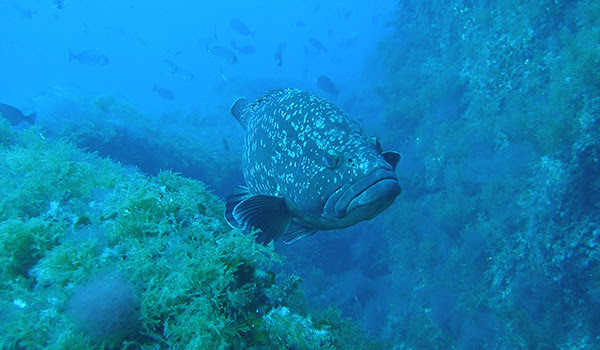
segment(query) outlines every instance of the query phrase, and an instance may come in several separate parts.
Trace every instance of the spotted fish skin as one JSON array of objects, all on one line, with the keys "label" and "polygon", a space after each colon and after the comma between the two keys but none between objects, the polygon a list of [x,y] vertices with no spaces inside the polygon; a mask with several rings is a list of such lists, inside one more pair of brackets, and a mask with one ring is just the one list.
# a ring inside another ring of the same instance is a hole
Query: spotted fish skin
[{"label": "spotted fish skin", "polygon": [[232,113],[245,130],[245,140],[242,167],[247,188],[241,188],[227,198],[226,219],[234,227],[249,231],[253,229],[260,229],[257,238],[261,243],[282,237],[286,244],[321,230],[341,229],[374,217],[390,206],[401,191],[394,171],[400,156],[397,152],[383,152],[377,139],[366,136],[360,127],[334,104],[320,97],[298,89],[272,90],[251,104],[241,97],[232,105]]}]

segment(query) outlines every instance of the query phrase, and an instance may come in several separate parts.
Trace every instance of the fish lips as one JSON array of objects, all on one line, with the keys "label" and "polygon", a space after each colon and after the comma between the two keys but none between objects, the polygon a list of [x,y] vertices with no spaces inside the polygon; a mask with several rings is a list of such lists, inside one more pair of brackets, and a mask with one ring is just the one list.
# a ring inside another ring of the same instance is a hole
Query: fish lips
[{"label": "fish lips", "polygon": [[401,188],[394,172],[387,169],[377,169],[370,174],[353,184],[346,184],[341,187],[329,197],[325,204],[324,209],[324,213],[339,219],[348,217],[352,217],[356,222],[373,218],[387,208],[401,192]]}]

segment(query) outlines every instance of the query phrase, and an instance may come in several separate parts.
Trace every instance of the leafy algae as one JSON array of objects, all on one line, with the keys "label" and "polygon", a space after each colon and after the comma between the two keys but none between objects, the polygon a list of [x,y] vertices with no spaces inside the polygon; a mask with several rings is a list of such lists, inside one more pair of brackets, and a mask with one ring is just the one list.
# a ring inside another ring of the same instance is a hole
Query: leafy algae
[{"label": "leafy algae", "polygon": [[[2,275],[0,282],[0,348],[86,349],[91,348],[158,349],[174,348],[205,349],[277,348],[328,349],[340,344],[349,349],[348,339],[353,339],[355,348],[378,347],[363,338],[357,340],[356,331],[339,315],[310,311],[301,305],[300,295],[286,284],[285,278],[267,270],[283,261],[270,246],[258,245],[252,236],[231,230],[222,217],[224,205],[201,183],[164,170],[152,178],[124,168],[118,163],[85,152],[64,141],[46,139],[36,127],[23,131],[11,130],[0,118],[0,134],[4,135],[0,144],[0,268]],[[277,336],[286,325],[295,325],[297,331],[285,337]],[[108,306],[90,308],[84,311],[80,308],[100,302]],[[119,298],[118,303],[110,306],[111,298]],[[115,326],[128,331],[115,331]],[[109,315],[93,315],[104,311]],[[95,330],[93,322],[100,322]]]}]

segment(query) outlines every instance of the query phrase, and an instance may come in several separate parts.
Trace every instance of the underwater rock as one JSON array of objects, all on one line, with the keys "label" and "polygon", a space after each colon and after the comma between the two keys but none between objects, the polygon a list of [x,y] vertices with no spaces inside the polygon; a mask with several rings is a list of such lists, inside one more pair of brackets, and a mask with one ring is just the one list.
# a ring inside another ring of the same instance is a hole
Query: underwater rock
[{"label": "underwater rock", "polygon": [[122,277],[106,275],[102,275],[94,278],[76,291],[68,302],[67,313],[86,334],[107,344],[118,345],[127,337],[135,334],[139,327],[139,313],[137,309],[137,302],[132,285]]}]

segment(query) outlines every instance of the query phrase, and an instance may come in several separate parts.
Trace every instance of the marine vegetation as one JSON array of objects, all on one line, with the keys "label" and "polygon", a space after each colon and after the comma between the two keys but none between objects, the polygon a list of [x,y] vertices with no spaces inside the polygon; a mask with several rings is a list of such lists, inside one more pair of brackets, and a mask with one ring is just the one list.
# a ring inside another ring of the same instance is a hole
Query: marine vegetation
[{"label": "marine vegetation", "polygon": [[402,140],[404,161],[399,167],[399,180],[404,183],[405,199],[389,209],[392,215],[386,216],[386,235],[391,243],[392,274],[405,302],[391,306],[386,326],[398,346],[413,348],[509,349],[592,348],[600,347],[598,281],[600,262],[597,246],[600,229],[600,145],[600,75],[600,4],[592,1],[519,2],[442,1],[401,1],[393,34],[379,47],[390,79],[379,91],[387,101],[386,128],[393,131],[383,141]]},{"label": "marine vegetation", "polygon": [[117,349],[287,349],[382,348],[367,339],[347,320],[335,313],[312,310],[302,302],[298,278],[275,273],[271,269],[283,260],[273,251],[273,246],[257,244],[253,237],[231,229],[223,219],[224,205],[199,182],[164,170],[151,177],[94,154],[87,153],[64,141],[46,139],[37,127],[20,131],[12,130],[9,122],[0,118],[0,285],[0,349],[90,349],[94,348]]},{"label": "marine vegetation", "polygon": [[219,193],[226,194],[230,189],[222,190],[222,186],[227,186],[226,180],[235,177],[239,171],[240,157],[237,152],[228,152],[223,146],[224,137],[231,138],[235,137],[222,132],[216,133],[210,130],[215,127],[215,121],[209,117],[193,112],[183,115],[175,112],[155,117],[143,114],[130,104],[110,95],[97,97],[91,100],[75,100],[69,105],[56,107],[52,122],[43,125],[52,137],[61,137],[71,141],[79,147],[97,152],[102,156],[109,157],[129,166],[136,166],[145,173],[155,175],[162,169],[171,169],[187,177],[199,179],[208,184]]}]

